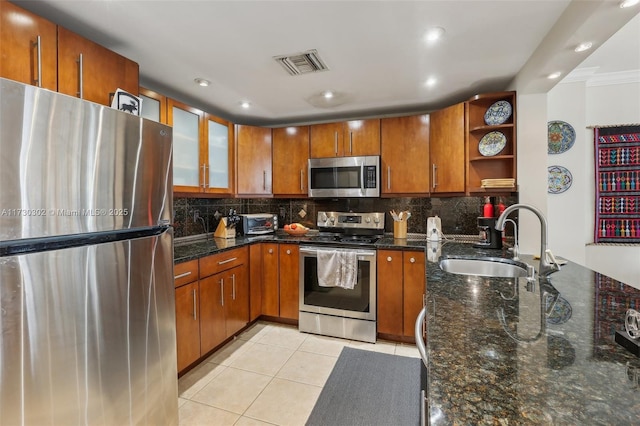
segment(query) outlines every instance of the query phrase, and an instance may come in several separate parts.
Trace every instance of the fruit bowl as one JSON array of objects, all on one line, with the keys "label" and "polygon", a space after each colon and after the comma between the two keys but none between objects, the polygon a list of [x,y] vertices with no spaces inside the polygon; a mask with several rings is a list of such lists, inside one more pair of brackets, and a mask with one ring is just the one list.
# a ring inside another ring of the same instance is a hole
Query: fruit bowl
[{"label": "fruit bowl", "polygon": [[295,229],[284,229],[285,232],[290,235],[297,236],[302,236],[306,234],[309,230],[308,228],[297,228]]}]

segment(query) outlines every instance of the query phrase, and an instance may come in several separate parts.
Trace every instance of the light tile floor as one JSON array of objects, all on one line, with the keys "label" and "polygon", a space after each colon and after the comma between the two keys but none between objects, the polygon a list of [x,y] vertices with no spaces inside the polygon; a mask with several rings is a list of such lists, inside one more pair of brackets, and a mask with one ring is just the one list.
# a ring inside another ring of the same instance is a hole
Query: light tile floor
[{"label": "light tile floor", "polygon": [[179,379],[179,424],[184,426],[191,425],[235,425],[239,426],[258,425],[304,425],[341,351],[344,346],[411,357],[420,357],[415,345],[379,341],[375,344],[301,333],[294,327],[274,323],[258,322],[192,370]]}]

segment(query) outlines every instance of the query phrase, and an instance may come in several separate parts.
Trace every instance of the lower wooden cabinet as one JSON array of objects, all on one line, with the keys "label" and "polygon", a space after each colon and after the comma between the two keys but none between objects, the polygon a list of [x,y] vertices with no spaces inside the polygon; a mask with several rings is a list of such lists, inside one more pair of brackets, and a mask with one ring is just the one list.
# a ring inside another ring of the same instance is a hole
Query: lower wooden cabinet
[{"label": "lower wooden cabinet", "polygon": [[423,306],[423,296],[425,292],[425,269],[426,263],[424,251],[378,250],[377,274],[378,292],[378,302],[377,333],[389,338],[395,338],[405,341],[414,341],[414,327],[416,318]]},{"label": "lower wooden cabinet", "polygon": [[182,371],[239,331],[249,323],[249,250],[247,246],[195,260],[175,265],[176,330],[178,372]]},{"label": "lower wooden cabinet", "polygon": [[252,317],[261,315],[298,321],[299,311],[299,246],[295,244],[261,243],[258,248],[251,250],[251,292],[252,296],[260,297],[260,313],[258,313],[258,303],[252,300],[251,305]]}]

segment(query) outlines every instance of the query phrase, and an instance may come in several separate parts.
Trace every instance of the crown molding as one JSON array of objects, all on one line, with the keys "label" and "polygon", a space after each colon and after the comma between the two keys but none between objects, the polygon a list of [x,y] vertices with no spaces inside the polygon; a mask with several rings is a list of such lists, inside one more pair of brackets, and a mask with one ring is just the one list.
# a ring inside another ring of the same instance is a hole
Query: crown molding
[{"label": "crown molding", "polygon": [[636,83],[640,83],[640,69],[634,70],[597,74],[598,67],[588,67],[586,68],[580,68],[576,69],[567,75],[559,84],[579,82],[584,82],[587,87],[614,85]]}]

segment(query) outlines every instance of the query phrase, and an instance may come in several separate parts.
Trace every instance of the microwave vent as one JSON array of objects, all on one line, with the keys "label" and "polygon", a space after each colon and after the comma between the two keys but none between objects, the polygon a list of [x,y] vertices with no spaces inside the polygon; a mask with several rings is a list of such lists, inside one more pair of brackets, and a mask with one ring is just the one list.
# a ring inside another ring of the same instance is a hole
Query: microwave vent
[{"label": "microwave vent", "polygon": [[294,54],[277,56],[273,58],[292,76],[325,71],[330,70],[321,58],[316,49],[306,51]]}]

